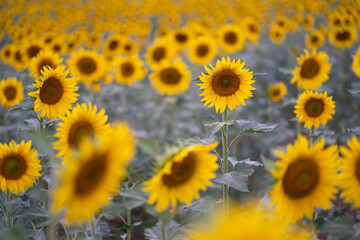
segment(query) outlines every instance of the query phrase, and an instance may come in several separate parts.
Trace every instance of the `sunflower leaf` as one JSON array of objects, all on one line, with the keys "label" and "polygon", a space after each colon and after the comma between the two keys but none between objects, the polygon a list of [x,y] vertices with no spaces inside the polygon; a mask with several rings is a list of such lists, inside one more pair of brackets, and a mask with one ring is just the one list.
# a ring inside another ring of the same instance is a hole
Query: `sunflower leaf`
[{"label": "sunflower leaf", "polygon": [[203,82],[199,79],[199,78],[198,76],[198,78],[191,80],[191,84],[198,84]]},{"label": "sunflower leaf", "polygon": [[156,155],[158,153],[159,145],[157,141],[156,140],[146,139],[139,139],[137,143],[138,146],[143,152],[152,156]]},{"label": "sunflower leaf", "polygon": [[235,121],[232,117],[230,117],[224,122],[220,122],[213,117],[211,116],[209,116],[205,118],[204,117],[203,122],[207,134],[207,138],[209,138],[213,136],[225,125],[233,125]]},{"label": "sunflower leaf", "polygon": [[326,224],[319,230],[324,233],[328,233],[328,239],[348,239],[353,240],[358,239],[357,232],[354,225],[354,221],[353,217],[349,216],[340,216],[334,221]]},{"label": "sunflower leaf", "polygon": [[240,128],[240,133],[238,134],[257,133],[263,133],[270,132],[279,124],[269,123],[264,123],[266,124],[245,120],[236,120],[236,122],[239,128]]},{"label": "sunflower leaf", "polygon": [[30,110],[33,111],[34,109],[34,104],[32,99],[28,99],[28,101],[24,101],[19,104],[13,106],[8,109],[7,114],[7,115],[11,112],[15,110],[19,110],[20,109],[26,111]]},{"label": "sunflower leaf", "polygon": [[263,164],[265,169],[269,172],[272,170],[276,169],[276,166],[275,161],[272,160],[268,158],[263,155],[260,155],[261,161]]},{"label": "sunflower leaf", "polygon": [[249,191],[247,186],[248,184],[248,176],[252,174],[253,173],[253,169],[251,167],[251,172],[248,168],[244,168],[244,172],[233,171],[226,173],[221,173],[213,180],[216,182],[222,184],[226,184],[231,187],[234,188],[239,191],[243,192],[247,192]]},{"label": "sunflower leaf", "polygon": [[262,76],[267,75],[267,73],[253,73],[253,77]]}]

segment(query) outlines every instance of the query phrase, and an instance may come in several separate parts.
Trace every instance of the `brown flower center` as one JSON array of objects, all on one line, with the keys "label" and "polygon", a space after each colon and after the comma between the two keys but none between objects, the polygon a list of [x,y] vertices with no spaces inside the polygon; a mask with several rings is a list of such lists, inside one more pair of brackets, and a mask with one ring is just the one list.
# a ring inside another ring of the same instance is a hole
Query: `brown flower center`
[{"label": "brown flower center", "polygon": [[110,50],[114,50],[119,46],[119,42],[116,40],[112,40],[109,44],[109,48]]},{"label": "brown flower center", "polygon": [[229,69],[224,69],[215,74],[214,75],[211,82],[214,92],[221,96],[229,96],[234,94],[240,87],[240,76],[233,72],[233,70]]},{"label": "brown flower center", "polygon": [[132,46],[128,44],[127,43],[124,47],[125,50],[127,51],[131,51],[132,50]]},{"label": "brown flower center", "polygon": [[196,157],[193,153],[189,153],[181,162],[177,162],[173,163],[171,170],[171,174],[167,175],[163,175],[163,182],[166,186],[171,187],[175,187],[180,185],[188,181],[192,176],[196,168]]},{"label": "brown flower center", "polygon": [[134,71],[134,67],[132,63],[128,62],[126,62],[122,64],[121,67],[121,72],[124,77],[128,77],[132,75],[133,75]]},{"label": "brown flower center", "polygon": [[306,114],[310,117],[315,118],[319,116],[323,113],[324,109],[324,104],[322,100],[320,99],[311,98],[306,102],[305,106],[305,110]]},{"label": "brown flower center", "polygon": [[41,48],[39,46],[33,45],[34,46],[30,46],[27,50],[26,52],[29,58],[30,59],[36,56],[41,50]]},{"label": "brown flower center", "polygon": [[300,74],[301,74],[301,77],[306,78],[312,78],[316,76],[319,72],[320,70],[320,66],[318,62],[318,61],[313,58],[309,58],[303,62]]},{"label": "brown flower center", "polygon": [[5,50],[4,54],[6,57],[10,57],[11,53],[11,51],[7,49],[8,50]]},{"label": "brown flower center", "polygon": [[182,33],[177,33],[179,34],[176,34],[175,38],[177,42],[182,43],[183,43],[187,42],[188,38],[188,37],[187,35]]},{"label": "brown flower center", "polygon": [[163,82],[170,85],[174,85],[178,83],[181,79],[181,75],[176,68],[170,67],[169,68],[163,69],[160,74],[160,78],[162,82]]},{"label": "brown flower center", "polygon": [[202,44],[198,46],[196,50],[196,52],[197,56],[201,57],[205,57],[209,52],[209,48],[206,44]]},{"label": "brown flower center", "polygon": [[52,49],[53,49],[54,52],[60,52],[61,50],[61,46],[57,44],[55,45],[54,45]]},{"label": "brown flower center", "polygon": [[254,25],[253,24],[249,24],[248,27],[249,31],[252,32],[256,32],[256,29]]},{"label": "brown flower center", "polygon": [[282,186],[284,191],[287,196],[293,199],[299,199],[307,196],[311,194],[315,189],[319,181],[320,176],[318,164],[314,160],[306,158],[301,158],[290,164],[286,170],[285,174],[283,178]]},{"label": "brown flower center", "polygon": [[81,167],[81,169],[75,178],[74,185],[74,191],[76,195],[81,196],[86,196],[92,193],[101,182],[101,179],[105,176],[108,165],[108,160],[106,154],[102,154],[100,155],[95,155]]},{"label": "brown flower center", "polygon": [[87,57],[82,57],[77,63],[77,65],[79,69],[83,74],[90,75],[96,71],[97,66],[95,61],[91,58]]},{"label": "brown flower center", "polygon": [[319,39],[317,36],[312,36],[311,38],[311,42],[315,44],[316,43],[320,40]]},{"label": "brown flower center", "polygon": [[24,174],[27,168],[27,165],[25,159],[20,155],[18,155],[13,153],[11,154],[6,156],[2,159],[0,161],[0,166],[1,174],[5,179],[16,180],[21,178]]},{"label": "brown flower center", "polygon": [[40,90],[39,96],[42,102],[51,105],[53,105],[59,102],[63,95],[64,91],[61,81],[55,78],[51,77],[43,82],[43,84]]},{"label": "brown flower center", "polygon": [[155,60],[157,62],[158,62],[163,59],[164,59],[166,54],[165,49],[164,47],[159,47],[154,50],[152,56],[154,61]]},{"label": "brown flower center", "polygon": [[355,175],[360,184],[360,159],[359,157],[356,163],[355,171]]},{"label": "brown flower center", "polygon": [[73,124],[69,132],[68,139],[68,144],[72,147],[78,147],[80,142],[86,137],[94,135],[94,129],[92,125],[92,124],[87,121],[85,121],[81,120]]},{"label": "brown flower center", "polygon": [[14,55],[15,60],[20,63],[23,62],[23,58],[21,54],[20,50],[17,50]]},{"label": "brown flower center", "polygon": [[237,41],[237,34],[235,32],[231,31],[230,31],[226,33],[224,37],[225,42],[229,44],[235,44]]},{"label": "brown flower center", "polygon": [[341,22],[340,19],[335,19],[333,23],[333,24],[337,26],[340,25]]},{"label": "brown flower center", "polygon": [[350,32],[346,30],[342,31],[338,31],[335,36],[336,39],[340,41],[345,41],[349,39],[350,37]]},{"label": "brown flower center", "polygon": [[275,97],[279,95],[280,94],[280,90],[278,89],[276,89],[272,91],[272,95]]},{"label": "brown flower center", "polygon": [[14,99],[15,99],[16,95],[16,88],[12,86],[7,86],[4,90],[4,94],[7,100],[10,101]]},{"label": "brown flower center", "polygon": [[47,44],[52,42],[53,38],[52,37],[48,37],[45,39],[45,43],[47,43]]},{"label": "brown flower center", "polygon": [[44,67],[48,66],[49,67],[54,68],[56,67],[54,63],[53,63],[51,59],[42,59],[38,64],[38,74],[41,74],[41,70],[44,70]]}]

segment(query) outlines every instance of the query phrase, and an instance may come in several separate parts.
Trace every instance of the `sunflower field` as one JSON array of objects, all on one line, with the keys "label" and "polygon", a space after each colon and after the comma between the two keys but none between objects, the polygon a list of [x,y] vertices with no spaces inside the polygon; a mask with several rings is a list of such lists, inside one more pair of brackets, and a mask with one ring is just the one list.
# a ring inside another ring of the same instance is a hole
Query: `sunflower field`
[{"label": "sunflower field", "polygon": [[0,5],[0,240],[80,240],[84,239],[127,240],[316,240],[360,240],[360,124],[360,0],[221,0],[1,0]]}]

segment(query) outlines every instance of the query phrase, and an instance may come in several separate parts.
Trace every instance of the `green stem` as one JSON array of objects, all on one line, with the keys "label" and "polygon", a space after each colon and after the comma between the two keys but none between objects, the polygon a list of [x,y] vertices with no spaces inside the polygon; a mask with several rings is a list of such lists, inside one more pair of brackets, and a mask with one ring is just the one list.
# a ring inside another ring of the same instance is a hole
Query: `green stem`
[{"label": "green stem", "polygon": [[175,100],[172,104],[171,108],[172,107],[171,111],[172,109],[172,122],[171,124],[172,130],[175,136],[176,136],[176,129],[177,117],[177,113],[176,104],[177,100]]},{"label": "green stem", "polygon": [[314,131],[315,127],[313,125],[310,130],[310,147],[314,145],[315,140]]},{"label": "green stem", "polygon": [[55,234],[56,226],[56,216],[52,214],[50,216],[50,224],[48,232],[48,239],[51,240],[55,240],[55,236],[56,232]]},{"label": "green stem", "polygon": [[43,129],[43,118],[41,118],[37,121],[39,121],[39,134],[42,136],[44,132]]},{"label": "green stem", "polygon": [[[9,120],[6,112],[4,118],[5,126],[7,127],[9,123]],[[9,133],[7,129],[4,134],[5,136],[5,141],[8,142],[9,140]]]},{"label": "green stem", "polygon": [[127,232],[127,240],[131,240],[131,228],[130,230],[131,222],[131,211],[129,208],[127,211],[127,223],[128,227]]},{"label": "green stem", "polygon": [[270,100],[269,109],[268,122],[272,122],[273,116],[273,104]]},{"label": "green stem", "polygon": [[12,226],[11,212],[10,197],[11,196],[9,190],[7,190],[6,195],[6,201],[7,205],[6,209],[7,215],[6,220],[8,229],[9,228],[13,227]]},{"label": "green stem", "polygon": [[164,220],[160,218],[159,221],[160,228],[161,232],[161,236],[160,240],[166,240],[165,226],[163,221]]},{"label": "green stem", "polygon": [[65,225],[61,220],[60,223],[62,226],[64,230],[65,234],[67,240],[72,240],[72,236],[68,234],[68,233],[67,229]]},{"label": "green stem", "polygon": [[93,239],[95,235],[95,226],[93,216],[91,219],[91,235]]},{"label": "green stem", "polygon": [[[222,170],[224,174],[228,172],[228,133],[227,135],[228,130],[228,126],[225,124],[222,128],[222,139],[223,157]],[[229,217],[229,186],[225,184],[223,184],[223,206],[224,214],[227,221]],[[222,117],[223,122],[225,122],[227,119],[227,106],[224,111]]]},{"label": "green stem", "polygon": [[123,116],[124,120],[126,120],[127,114],[127,87],[125,84],[123,87],[123,91],[121,95],[121,99],[123,106]]}]

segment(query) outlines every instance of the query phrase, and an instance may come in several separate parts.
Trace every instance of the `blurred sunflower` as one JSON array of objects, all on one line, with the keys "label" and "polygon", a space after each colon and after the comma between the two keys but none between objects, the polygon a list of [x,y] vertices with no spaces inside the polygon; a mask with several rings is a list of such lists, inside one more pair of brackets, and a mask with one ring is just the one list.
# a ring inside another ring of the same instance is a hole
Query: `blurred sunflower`
[{"label": "blurred sunflower", "polygon": [[26,142],[22,141],[19,145],[12,141],[8,144],[10,145],[0,143],[0,177],[1,191],[5,193],[8,189],[12,193],[18,194],[25,192],[26,189],[33,186],[36,177],[41,177],[41,166],[40,161],[37,157],[37,150],[31,150],[31,141]]},{"label": "blurred sunflower", "polygon": [[106,61],[102,55],[97,54],[97,52],[88,50],[80,49],[80,51],[73,53],[70,58],[67,62],[72,75],[77,77],[77,80],[86,84],[90,86],[92,82],[96,81],[104,75],[107,69],[105,65]]},{"label": "blurred sunflower", "polygon": [[78,38],[76,36],[72,35],[66,35],[63,37],[67,40],[65,44],[66,46],[66,53],[71,53],[79,46],[80,42]]},{"label": "blurred sunflower", "polygon": [[161,39],[158,39],[154,41],[153,45],[148,48],[146,55],[146,61],[150,66],[152,68],[159,66],[163,60],[167,62],[170,62],[176,54],[177,50],[174,46],[172,46],[170,40],[169,42],[169,38],[165,38]]},{"label": "blurred sunflower", "polygon": [[286,37],[286,30],[275,25],[273,25],[270,29],[269,34],[270,36],[270,40],[275,44],[281,44],[285,41]]},{"label": "blurred sunflower", "polygon": [[44,50],[44,46],[41,42],[33,40],[26,40],[23,45],[22,44],[20,50],[26,64],[29,64],[32,58],[36,57],[38,53],[40,53],[41,50]]},{"label": "blurred sunflower", "polygon": [[162,63],[155,67],[154,65],[154,72],[148,77],[151,79],[151,83],[153,87],[157,88],[160,94],[164,94],[175,95],[184,92],[189,88],[191,73],[187,70],[187,66],[183,63],[182,63],[180,59],[176,59],[175,61],[171,62],[162,61]]},{"label": "blurred sunflower", "polygon": [[56,156],[58,157],[65,156],[63,163],[67,163],[68,159],[71,155],[72,150],[78,148],[81,141],[82,140],[87,137],[95,137],[101,139],[108,136],[110,132],[110,125],[105,123],[108,118],[105,114],[104,108],[97,112],[97,107],[92,105],[91,103],[88,103],[88,107],[85,103],[78,104],[73,108],[71,112],[68,112],[66,117],[59,123],[54,137],[60,138],[54,143],[54,149],[59,150]]},{"label": "blurred sunflower", "polygon": [[217,46],[216,42],[214,38],[210,36],[202,36],[195,39],[190,43],[189,48],[189,57],[192,62],[196,64],[202,64],[200,65],[207,64],[213,60],[217,53]]},{"label": "blurred sunflower", "polygon": [[177,29],[171,32],[171,37],[173,42],[176,45],[178,50],[184,49],[187,48],[193,37],[191,32],[189,29],[183,28],[181,29]]},{"label": "blurred sunflower", "polygon": [[217,33],[218,43],[223,50],[228,53],[232,53],[238,51],[240,51],[244,48],[245,44],[245,34],[240,28],[235,25],[228,24],[223,26],[219,29]]},{"label": "blurred sunflower", "polygon": [[62,36],[57,36],[59,37],[54,38],[52,42],[51,42],[47,48],[48,49],[52,51],[54,53],[59,54],[57,55],[62,55],[67,52],[67,48],[65,40]]},{"label": "blurred sunflower", "polygon": [[0,57],[2,61],[6,63],[10,63],[13,55],[14,53],[13,51],[14,49],[11,44],[7,44],[3,46],[0,53]]},{"label": "blurred sunflower", "polygon": [[61,65],[62,61],[62,59],[57,55],[59,54],[54,53],[51,51],[41,51],[36,57],[32,58],[32,59],[30,63],[30,75],[34,77],[41,75],[41,70],[44,70],[44,67],[48,66],[54,69]]},{"label": "blurred sunflower", "polygon": [[207,74],[202,73],[202,75],[198,78],[203,82],[197,85],[204,91],[198,95],[203,96],[201,100],[206,102],[203,104],[209,108],[215,105],[216,111],[222,113],[227,106],[231,110],[240,105],[246,105],[244,100],[250,98],[252,94],[251,90],[256,89],[250,85],[256,81],[251,79],[254,77],[248,69],[244,69],[245,62],[241,63],[240,59],[236,61],[235,60],[231,61],[229,57],[226,59],[223,57],[222,61],[217,61],[215,68],[210,65],[212,69],[205,67]]},{"label": "blurred sunflower", "polygon": [[309,147],[309,142],[305,136],[299,136],[294,145],[288,144],[286,153],[277,150],[275,153],[281,159],[275,163],[279,169],[271,171],[271,175],[278,180],[270,194],[272,198],[271,204],[275,204],[276,207],[274,212],[287,223],[293,223],[305,216],[312,220],[315,207],[319,207],[325,209],[330,209],[332,205],[331,200],[338,191],[336,187],[338,182],[337,167],[336,161],[338,156],[337,145],[332,145],[325,149],[325,139],[318,140],[312,147]]},{"label": "blurred sunflower", "polygon": [[282,82],[280,82],[272,86],[269,90],[268,94],[270,98],[273,102],[277,102],[281,100],[282,99],[285,94],[286,96],[287,90],[286,85]]},{"label": "blurred sunflower", "polygon": [[322,83],[327,81],[330,77],[328,75],[331,69],[331,64],[328,63],[329,57],[325,52],[321,52],[317,53],[315,49],[310,53],[305,49],[305,55],[301,55],[297,60],[299,66],[292,72],[294,75],[291,81],[293,85],[296,81],[298,88],[306,90],[309,89],[316,89],[320,87]]},{"label": "blurred sunflower", "polygon": [[112,134],[106,138],[99,142],[90,141],[89,139],[84,139],[79,146],[79,152],[73,155],[71,160],[58,175],[58,180],[63,183],[54,190],[52,212],[59,212],[65,208],[66,214],[66,220],[70,223],[75,223],[90,222],[93,216],[104,206],[109,203],[112,195],[117,194],[120,187],[120,182],[126,175],[125,166],[129,163],[135,152],[135,140],[133,135],[125,123],[121,123],[114,127]]},{"label": "blurred sunflower", "polygon": [[97,49],[100,47],[102,41],[101,36],[99,33],[95,32],[91,33],[93,34],[88,35],[86,41],[86,45],[90,47],[90,48]]},{"label": "blurred sunflower", "polygon": [[310,30],[313,28],[315,22],[314,17],[309,14],[304,17],[306,18],[304,18],[302,23],[305,29]]},{"label": "blurred sunflower", "polygon": [[329,31],[329,42],[339,48],[347,48],[352,46],[357,39],[357,32],[355,28],[351,27],[344,27],[342,28],[336,28]]},{"label": "blurred sunflower", "polygon": [[213,143],[209,145],[190,145],[180,150],[167,159],[165,159],[165,162],[152,178],[144,182],[144,191],[150,194],[148,204],[152,204],[156,203],[155,209],[159,212],[164,211],[171,203],[172,209],[177,206],[178,202],[182,202],[190,205],[193,199],[199,199],[199,190],[205,191],[207,186],[211,185],[210,179],[214,178],[216,176],[215,172],[218,167],[217,162],[217,156],[209,152],[216,147],[218,143]]},{"label": "blurred sunflower", "polygon": [[317,49],[321,47],[324,43],[325,42],[325,38],[323,34],[320,30],[312,30],[309,35],[305,36],[305,43],[307,48],[312,49]]},{"label": "blurred sunflower", "polygon": [[123,41],[122,37],[118,34],[114,34],[107,39],[104,44],[104,51],[103,49],[104,54],[106,57],[111,58],[118,54],[120,54],[121,50],[122,42]]},{"label": "blurred sunflower", "polygon": [[259,24],[255,21],[255,19],[248,17],[244,18],[246,19],[241,20],[242,29],[244,29],[246,37],[247,38],[252,42],[254,43],[258,43],[259,41],[259,36],[260,28]]},{"label": "blurred sunflower", "polygon": [[134,82],[143,80],[146,74],[146,70],[144,69],[142,61],[139,59],[137,55],[133,55],[130,57],[126,58],[122,58],[118,57],[114,59],[113,64],[115,70],[116,76],[116,80],[118,83],[130,85]]},{"label": "blurred sunflower", "polygon": [[76,87],[77,81],[73,78],[67,78],[69,70],[65,72],[65,66],[60,66],[54,69],[45,66],[45,70],[42,70],[42,76],[35,81],[34,85],[36,89],[35,91],[29,93],[28,95],[36,98],[34,104],[34,111],[37,112],[41,111],[40,117],[44,117],[46,116],[51,119],[59,118],[63,118],[67,111],[72,108],[72,103],[76,102],[79,94],[75,93],[78,89],[77,85]]},{"label": "blurred sunflower", "polygon": [[13,52],[11,61],[10,62],[13,67],[18,70],[22,70],[26,68],[27,67],[27,63],[24,56],[23,56],[21,51],[20,48],[14,45],[12,45],[13,50],[11,51]]},{"label": "blurred sunflower", "polygon": [[122,55],[129,56],[134,55],[138,52],[139,46],[133,41],[129,39],[124,39],[120,50],[120,54]]},{"label": "blurred sunflower", "polygon": [[305,122],[305,126],[309,129],[314,126],[316,129],[321,125],[319,124],[325,125],[331,119],[333,114],[335,114],[335,103],[332,99],[332,96],[328,97],[326,92],[322,93],[307,91],[301,94],[298,99],[294,112],[299,119],[299,122]]},{"label": "blurred sunflower", "polygon": [[352,67],[356,75],[360,78],[360,47],[359,47],[356,53],[353,58],[353,60]]},{"label": "blurred sunflower", "polygon": [[6,80],[4,79],[0,81],[0,104],[5,107],[9,108],[17,104],[21,103],[24,97],[23,91],[23,87],[22,83],[15,78],[7,78]]},{"label": "blurred sunflower", "polygon": [[342,26],[343,25],[343,21],[341,13],[340,13],[336,11],[333,12],[329,14],[328,15],[328,26],[330,26],[330,28],[338,28]]},{"label": "blurred sunflower", "polygon": [[347,147],[343,146],[340,147],[340,151],[342,155],[340,169],[341,167],[340,182],[340,186],[343,190],[342,195],[345,199],[346,202],[353,202],[355,208],[360,208],[360,194],[359,190],[360,186],[360,143],[357,137],[353,135],[352,139],[347,141]]}]

